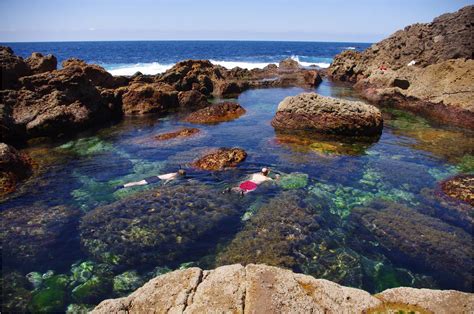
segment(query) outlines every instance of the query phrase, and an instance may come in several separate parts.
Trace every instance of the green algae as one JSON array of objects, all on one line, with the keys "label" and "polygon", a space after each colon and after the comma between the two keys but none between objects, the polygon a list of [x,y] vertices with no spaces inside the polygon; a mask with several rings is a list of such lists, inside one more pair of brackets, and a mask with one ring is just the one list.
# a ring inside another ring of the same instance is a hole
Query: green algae
[{"label": "green algae", "polygon": [[85,261],[85,262],[73,264],[71,268],[71,274],[72,272],[71,278],[73,282],[82,283],[83,283],[92,277],[94,269],[95,263],[91,261]]},{"label": "green algae", "polygon": [[66,313],[67,314],[85,314],[89,313],[90,309],[91,311],[93,307],[82,304],[70,304],[67,306]]},{"label": "green algae", "polygon": [[461,158],[459,162],[456,166],[459,171],[465,173],[474,173],[474,155],[468,154],[466,154]]},{"label": "green algae", "polygon": [[93,304],[99,301],[104,297],[105,297],[110,290],[112,284],[110,279],[97,276],[98,275],[93,275],[92,277],[83,283],[75,287],[71,292],[71,296],[76,302],[89,304]]},{"label": "green algae", "polygon": [[113,290],[118,296],[123,296],[135,290],[140,287],[144,283],[144,279],[135,271],[127,271],[114,277],[113,282]]},{"label": "green algae", "polygon": [[81,156],[88,156],[100,153],[109,152],[114,150],[114,146],[110,143],[103,140],[98,137],[94,136],[95,137],[82,138],[75,140],[70,141],[58,147],[58,150],[72,153]]},{"label": "green algae", "polygon": [[396,109],[384,109],[384,111],[389,113],[392,115],[391,119],[385,120],[384,123],[389,126],[399,129],[408,130],[417,130],[421,128],[431,128],[427,120],[421,117],[410,112]]},{"label": "green algae", "polygon": [[281,188],[289,190],[292,189],[298,189],[306,187],[308,183],[308,175],[304,173],[294,172],[293,173],[287,174],[282,175],[277,182],[277,183]]},{"label": "green algae", "polygon": [[37,290],[33,295],[30,305],[30,310],[34,312],[38,312],[45,313],[63,311],[67,295],[66,292],[66,288],[68,284],[68,277],[65,275],[55,275],[46,279],[43,284],[41,289]]}]

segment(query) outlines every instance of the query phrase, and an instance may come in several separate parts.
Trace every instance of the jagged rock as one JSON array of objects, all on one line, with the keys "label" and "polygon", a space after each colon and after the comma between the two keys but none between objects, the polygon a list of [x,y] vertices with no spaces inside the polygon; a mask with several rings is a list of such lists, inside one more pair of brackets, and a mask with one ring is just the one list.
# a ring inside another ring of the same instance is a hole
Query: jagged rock
[{"label": "jagged rock", "polygon": [[297,61],[290,58],[288,58],[286,59],[281,61],[279,64],[278,68],[281,70],[292,70],[299,69],[300,67],[299,63]]},{"label": "jagged rock", "polygon": [[357,102],[321,96],[315,93],[304,93],[299,95],[285,98],[279,105],[278,109],[272,121],[272,126],[278,129],[301,130],[313,130],[320,133],[343,135],[376,135],[381,133],[383,125],[381,112],[375,107],[361,102]]},{"label": "jagged rock", "polygon": [[246,113],[245,109],[237,103],[231,102],[224,102],[218,104],[212,105],[194,112],[188,115],[184,120],[185,122],[196,123],[215,123],[228,121],[233,120],[237,118]]},{"label": "jagged rock", "polygon": [[0,197],[10,193],[14,191],[18,182],[29,177],[32,173],[32,162],[31,158],[27,155],[19,152],[11,146],[4,143],[0,143]]},{"label": "jagged rock", "polygon": [[200,132],[200,130],[196,128],[184,128],[176,131],[160,134],[156,136],[155,137],[156,140],[162,141],[171,139],[187,137],[192,136]]},{"label": "jagged rock", "polygon": [[445,194],[454,199],[462,201],[474,206],[474,175],[460,175],[453,178],[446,180],[441,183],[441,188]]},{"label": "jagged rock", "polygon": [[289,313],[293,312],[310,313],[353,313],[385,311],[395,312],[402,311],[432,311],[438,313],[467,313],[474,310],[474,295],[455,291],[440,291],[424,289],[400,288],[386,290],[380,294],[373,296],[362,290],[342,286],[326,280],[318,279],[271,266],[250,264],[245,267],[237,264],[220,267],[209,271],[204,271],[198,268],[192,268],[176,271],[154,278],[126,298],[104,300],[90,313],[135,313],[154,312],[199,313],[205,312],[260,313]]},{"label": "jagged rock", "polygon": [[230,167],[235,167],[246,159],[247,153],[243,150],[239,148],[221,148],[204,156],[192,163],[192,166],[205,170],[214,171],[219,170],[223,170]]},{"label": "jagged rock", "polygon": [[380,104],[398,107],[422,114],[441,122],[469,128],[474,128],[474,105],[472,101],[474,94],[472,87],[474,80],[474,71],[472,31],[472,24],[474,20],[474,6],[467,6],[456,12],[442,15],[436,18],[430,24],[416,24],[408,26],[362,52],[350,51],[345,51],[335,57],[331,65],[327,70],[327,74],[334,79],[356,83],[355,88],[361,91],[362,95],[368,99]]},{"label": "jagged rock", "polygon": [[31,70],[22,58],[14,55],[12,48],[0,46],[0,61],[1,83],[1,89],[8,89],[16,87],[19,78],[31,74]]},{"label": "jagged rock", "polygon": [[37,74],[51,71],[56,70],[57,66],[57,61],[56,57],[50,54],[44,57],[41,53],[35,52],[30,56],[25,61],[30,68],[32,73]]},{"label": "jagged rock", "polygon": [[170,85],[159,83],[153,83],[133,82],[126,88],[126,92],[122,95],[122,109],[124,113],[128,115],[154,113],[164,113],[178,106],[178,92]]},{"label": "jagged rock", "polygon": [[209,102],[207,101],[207,97],[201,93],[195,90],[191,90],[189,91],[179,92],[178,95],[178,101],[179,105],[182,109],[197,108],[205,107],[209,105]]}]

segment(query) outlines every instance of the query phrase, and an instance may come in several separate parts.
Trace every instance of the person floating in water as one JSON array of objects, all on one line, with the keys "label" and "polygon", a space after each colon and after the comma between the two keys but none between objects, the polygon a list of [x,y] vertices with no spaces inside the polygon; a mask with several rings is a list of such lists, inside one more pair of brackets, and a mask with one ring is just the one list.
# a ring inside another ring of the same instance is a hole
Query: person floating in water
[{"label": "person floating in water", "polygon": [[[242,182],[237,186],[233,188],[229,188],[225,190],[225,192],[229,192],[231,191],[240,193],[243,195],[253,191],[256,190],[259,185],[265,182],[275,180],[270,177],[269,176],[270,170],[265,167],[261,169],[261,172],[252,174],[250,177],[250,179]],[[278,180],[280,175],[276,174],[276,180]]]},{"label": "person floating in water", "polygon": [[157,182],[161,180],[165,180],[165,184],[168,182],[177,178],[180,176],[185,176],[186,172],[182,169],[179,169],[177,172],[154,176],[144,179],[140,181],[127,183],[123,185],[117,187],[117,189],[127,188],[129,187],[146,185],[148,184]]}]

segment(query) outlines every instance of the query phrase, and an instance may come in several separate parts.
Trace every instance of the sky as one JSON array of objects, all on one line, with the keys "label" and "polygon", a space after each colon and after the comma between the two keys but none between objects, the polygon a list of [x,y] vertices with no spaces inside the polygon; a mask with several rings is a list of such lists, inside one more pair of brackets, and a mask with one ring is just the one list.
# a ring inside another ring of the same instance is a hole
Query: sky
[{"label": "sky", "polygon": [[457,0],[306,0],[154,0],[0,0],[0,42],[37,41],[80,41],[113,40],[274,40],[321,41],[376,42],[407,25],[419,22],[430,22],[434,17],[447,12],[453,12],[468,4],[474,4],[474,0],[469,1]]}]

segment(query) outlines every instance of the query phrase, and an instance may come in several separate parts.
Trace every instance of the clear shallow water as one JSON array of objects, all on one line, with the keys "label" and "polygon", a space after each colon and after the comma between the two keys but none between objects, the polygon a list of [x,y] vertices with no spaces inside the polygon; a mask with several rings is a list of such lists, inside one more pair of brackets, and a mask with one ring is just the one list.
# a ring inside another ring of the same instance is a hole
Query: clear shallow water
[{"label": "clear shallow water", "polygon": [[328,66],[333,56],[347,49],[365,50],[370,45],[366,43],[336,43],[314,42],[279,42],[225,41],[130,41],[128,42],[63,42],[41,43],[7,43],[17,54],[23,57],[27,57],[33,52],[40,52],[44,54],[54,54],[58,59],[59,64],[66,59],[74,57],[82,59],[88,62],[101,65],[115,75],[131,75],[138,71],[144,74],[154,74],[165,71],[177,62],[187,59],[209,59],[214,63],[230,68],[237,66],[244,68],[262,68],[270,63],[276,63],[291,56],[303,65],[308,66],[315,64],[322,67]]},{"label": "clear shallow water", "polygon": [[[437,182],[454,174],[473,171],[474,141],[472,135],[459,130],[434,127],[421,118],[399,111],[385,110],[385,128],[380,138],[351,140],[325,139],[308,134],[291,135],[276,133],[270,123],[278,104],[284,97],[302,92],[301,88],[249,90],[236,99],[248,112],[234,121],[211,125],[195,125],[181,122],[179,115],[127,119],[116,125],[84,133],[74,139],[33,145],[26,150],[39,162],[39,174],[27,181],[17,193],[0,204],[0,210],[11,213],[2,218],[4,225],[15,229],[17,237],[4,239],[12,245],[8,250],[23,257],[19,260],[12,255],[4,257],[4,281],[19,283],[8,290],[34,309],[65,309],[67,304],[97,304],[101,299],[125,295],[151,277],[169,270],[192,265],[208,268],[235,262],[260,262],[287,267],[322,278],[375,292],[396,286],[408,286],[472,290],[472,228],[468,216],[472,208],[437,198]],[[249,157],[234,170],[213,173],[189,169],[189,164],[208,150],[217,147],[242,147]],[[283,176],[280,183],[264,186],[243,198],[221,193],[224,188],[237,184],[265,165]],[[187,178],[163,186],[159,183],[145,187],[114,191],[117,185],[176,170],[181,166],[189,170]],[[152,137],[181,127],[199,127],[201,133],[188,139],[158,142]],[[323,95],[353,99],[357,98],[350,88],[324,83],[316,89]]]}]

